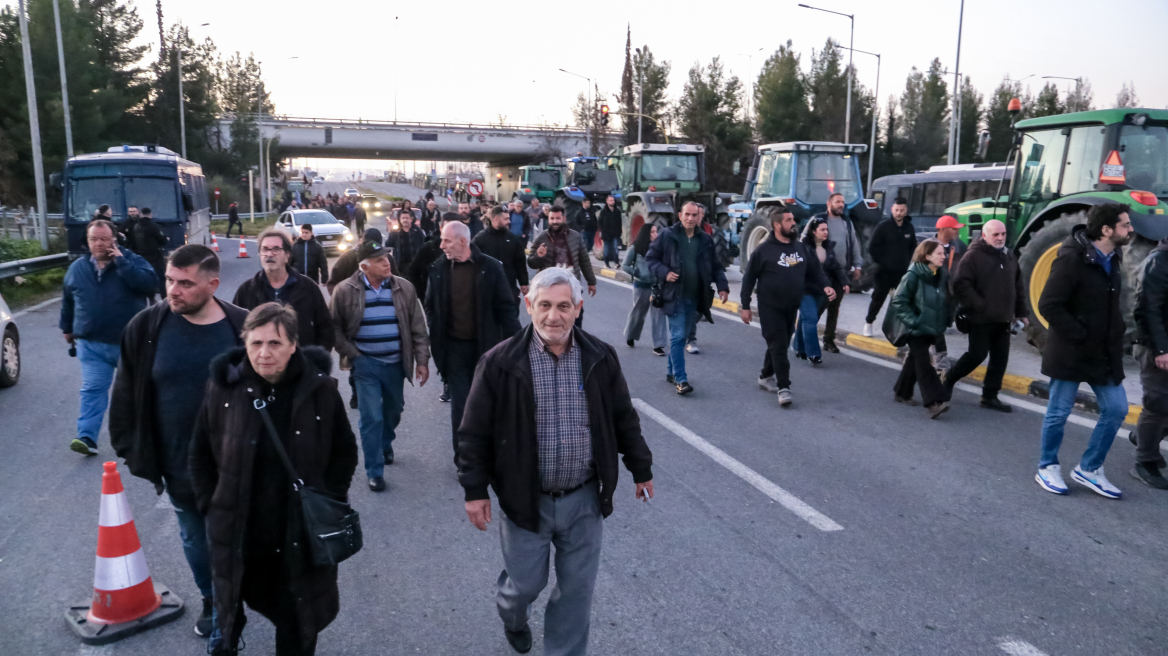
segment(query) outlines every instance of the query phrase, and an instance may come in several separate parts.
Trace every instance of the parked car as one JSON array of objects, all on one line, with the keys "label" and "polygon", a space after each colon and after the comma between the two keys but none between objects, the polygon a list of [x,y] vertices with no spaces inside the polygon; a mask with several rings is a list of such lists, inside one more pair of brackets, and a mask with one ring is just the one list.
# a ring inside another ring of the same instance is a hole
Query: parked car
[{"label": "parked car", "polygon": [[21,364],[19,348],[20,340],[19,332],[10,309],[6,304],[2,296],[0,296],[0,388],[11,387],[18,382],[21,370]]},{"label": "parked car", "polygon": [[346,188],[344,194],[347,197],[360,197],[361,195],[357,189],[353,188]]},{"label": "parked car", "polygon": [[311,223],[316,240],[323,246],[326,251],[344,251],[354,246],[354,237],[348,228],[327,211],[316,209],[288,210],[281,214],[276,225],[290,235],[294,240],[299,238],[300,226]]}]

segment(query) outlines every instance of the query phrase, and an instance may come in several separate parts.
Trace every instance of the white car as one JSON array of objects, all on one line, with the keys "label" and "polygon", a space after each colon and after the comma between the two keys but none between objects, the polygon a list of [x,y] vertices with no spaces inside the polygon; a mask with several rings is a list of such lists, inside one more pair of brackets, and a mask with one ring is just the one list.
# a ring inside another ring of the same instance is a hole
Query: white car
[{"label": "white car", "polygon": [[325,179],[322,177],[318,176],[313,178],[313,184],[321,183],[325,183]]},{"label": "white car", "polygon": [[354,247],[355,238],[347,227],[328,212],[320,209],[306,209],[304,210],[289,210],[280,215],[277,226],[286,232],[295,240],[299,238],[301,225],[311,224],[316,240],[328,251],[343,251]]},{"label": "white car", "polygon": [[347,197],[360,197],[361,195],[357,189],[353,188],[346,188],[344,194]]},{"label": "white car", "polygon": [[18,382],[21,371],[21,365],[19,348],[20,340],[19,333],[11,312],[4,300],[0,295],[0,388],[11,387]]}]

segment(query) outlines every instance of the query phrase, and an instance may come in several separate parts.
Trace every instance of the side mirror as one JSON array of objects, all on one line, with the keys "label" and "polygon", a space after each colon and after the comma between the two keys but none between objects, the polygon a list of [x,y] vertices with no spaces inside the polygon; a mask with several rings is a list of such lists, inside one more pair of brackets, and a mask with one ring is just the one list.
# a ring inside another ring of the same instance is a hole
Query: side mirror
[{"label": "side mirror", "polygon": [[54,172],[50,174],[50,186],[57,189],[63,189],[63,178],[61,172]]},{"label": "side mirror", "polygon": [[991,136],[990,132],[987,130],[982,130],[979,134],[977,143],[976,154],[979,159],[984,159],[986,156],[990,142]]},{"label": "side mirror", "polygon": [[188,193],[182,193],[182,202],[184,210],[188,212],[194,211],[195,207],[193,194]]}]

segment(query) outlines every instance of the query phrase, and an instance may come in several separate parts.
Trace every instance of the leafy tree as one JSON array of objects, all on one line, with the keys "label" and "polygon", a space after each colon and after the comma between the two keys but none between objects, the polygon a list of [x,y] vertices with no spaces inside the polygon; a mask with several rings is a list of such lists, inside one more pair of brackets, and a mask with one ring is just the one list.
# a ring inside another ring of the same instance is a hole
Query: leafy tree
[{"label": "leafy tree", "polygon": [[1130,108],[1139,107],[1140,101],[1135,91],[1134,82],[1123,84],[1120,91],[1117,94],[1114,107],[1118,108]]},{"label": "leafy tree", "polygon": [[959,145],[959,162],[966,163],[977,161],[976,154],[976,148],[982,120],[985,114],[984,101],[984,96],[974,88],[969,76],[965,76],[962,82],[961,93],[961,107]]},{"label": "leafy tree", "polygon": [[949,117],[949,98],[940,60],[933,60],[926,75],[914,67],[906,81],[906,87],[900,99],[900,106],[903,116],[898,135],[901,140],[905,166],[911,171],[925,169],[943,160],[948,140],[947,122]]},{"label": "leafy tree", "polygon": [[1035,101],[1031,114],[1032,117],[1038,117],[1054,115],[1065,113],[1065,106],[1060,102],[1059,97],[1058,90],[1054,83],[1048,82],[1039,93]]},{"label": "leafy tree", "polygon": [[761,143],[778,142],[803,138],[810,116],[806,87],[800,68],[800,57],[793,49],[790,39],[766,60],[759,74],[754,92],[756,132]]},{"label": "leafy tree", "polygon": [[706,174],[715,189],[726,189],[734,187],[738,181],[732,173],[732,164],[748,152],[751,133],[750,122],[741,119],[743,89],[738,77],[731,75],[727,77],[719,57],[714,57],[710,64],[704,67],[697,63],[690,69],[687,82],[677,103],[676,116],[680,133],[687,143],[701,144],[706,147]]}]

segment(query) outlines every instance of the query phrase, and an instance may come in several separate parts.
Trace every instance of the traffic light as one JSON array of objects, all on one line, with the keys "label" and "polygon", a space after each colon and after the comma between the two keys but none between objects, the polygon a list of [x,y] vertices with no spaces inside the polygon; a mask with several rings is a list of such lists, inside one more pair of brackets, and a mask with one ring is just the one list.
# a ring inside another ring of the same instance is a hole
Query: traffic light
[{"label": "traffic light", "polygon": [[502,173],[500,172],[496,174],[497,181],[496,182],[496,187],[497,189],[501,187],[502,182]]},{"label": "traffic light", "polygon": [[600,119],[601,126],[607,126],[609,121],[609,114],[610,110],[608,104],[603,104],[600,109],[601,117],[601,121]]}]

